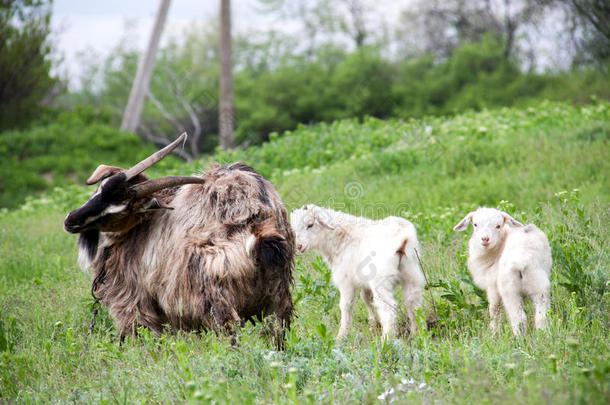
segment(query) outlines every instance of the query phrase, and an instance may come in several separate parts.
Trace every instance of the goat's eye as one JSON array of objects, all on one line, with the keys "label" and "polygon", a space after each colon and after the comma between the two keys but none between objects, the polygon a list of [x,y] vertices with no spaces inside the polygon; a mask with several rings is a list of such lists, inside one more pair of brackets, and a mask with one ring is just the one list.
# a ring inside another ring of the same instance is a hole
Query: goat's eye
[{"label": "goat's eye", "polygon": [[477,227],[477,224],[475,222],[474,227]]},{"label": "goat's eye", "polygon": [[313,224],[308,224],[307,226],[307,230],[308,229],[312,228],[314,224],[312,223]]},{"label": "goat's eye", "polygon": [[500,229],[500,225],[496,225],[496,229]]}]

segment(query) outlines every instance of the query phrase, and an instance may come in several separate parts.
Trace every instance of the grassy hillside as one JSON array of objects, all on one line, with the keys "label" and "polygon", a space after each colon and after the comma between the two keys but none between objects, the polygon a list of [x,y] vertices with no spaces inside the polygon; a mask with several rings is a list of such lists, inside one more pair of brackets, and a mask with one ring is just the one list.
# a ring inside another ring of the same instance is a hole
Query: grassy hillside
[{"label": "grassy hillside", "polygon": [[[15,208],[22,204],[28,197],[40,195],[55,187],[78,183],[82,184],[95,168],[101,163],[123,167],[127,167],[154,152],[154,148],[133,134],[117,131],[115,127],[107,124],[108,120],[88,108],[80,108],[73,111],[65,111],[43,119],[27,129],[7,131],[0,133],[0,208]],[[160,164],[167,169],[178,162],[178,158],[171,157]]]},{"label": "grassy hillside", "polygon": [[[91,190],[74,186],[58,189],[41,199],[30,200],[20,208],[0,214],[0,399],[21,402],[130,402],[351,403],[397,401],[456,403],[607,403],[610,399],[610,297],[609,292],[610,270],[608,222],[610,218],[610,104],[602,103],[581,107],[550,103],[526,110],[510,109],[463,114],[450,119],[434,118],[414,121],[344,120],[333,124],[299,128],[257,148],[220,153],[208,159],[225,162],[243,159],[274,181],[289,209],[311,202],[374,218],[401,214],[415,223],[423,249],[423,264],[432,285],[427,292],[421,321],[433,311],[429,293],[433,294],[439,321],[438,328],[383,343],[379,330],[368,327],[363,303],[357,302],[352,336],[342,342],[335,342],[339,319],[338,292],[331,286],[329,268],[312,252],[296,259],[294,295],[297,315],[287,339],[286,350],[278,353],[260,333],[261,325],[249,326],[240,332],[237,346],[231,346],[227,337],[178,333],[156,339],[143,330],[139,339],[129,339],[121,346],[111,342],[115,331],[106,311],[102,311],[93,335],[86,338],[91,312],[90,279],[76,267],[76,238],[61,231],[65,213],[82,203]],[[499,206],[521,221],[534,222],[548,234],[553,249],[552,300],[548,331],[528,333],[524,338],[514,339],[505,318],[499,335],[490,336],[484,297],[472,284],[465,266],[467,234],[455,234],[451,228],[470,210],[480,205]],[[182,173],[201,171],[208,161],[182,167]]]}]

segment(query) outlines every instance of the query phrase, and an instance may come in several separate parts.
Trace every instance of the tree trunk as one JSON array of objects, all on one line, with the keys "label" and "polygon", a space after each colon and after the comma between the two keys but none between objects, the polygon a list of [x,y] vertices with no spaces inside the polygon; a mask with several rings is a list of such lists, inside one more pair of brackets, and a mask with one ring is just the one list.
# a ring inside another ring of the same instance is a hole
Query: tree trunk
[{"label": "tree trunk", "polygon": [[231,46],[231,19],[230,0],[221,0],[220,17],[220,35],[219,48],[220,70],[220,96],[219,117],[220,145],[224,150],[233,147],[233,88]]},{"label": "tree trunk", "polygon": [[135,79],[132,87],[127,105],[125,109],[120,129],[134,132],[139,126],[142,108],[147,93],[155,63],[155,59],[161,36],[166,19],[170,3],[170,0],[161,0],[147,48],[143,57],[139,64]]}]

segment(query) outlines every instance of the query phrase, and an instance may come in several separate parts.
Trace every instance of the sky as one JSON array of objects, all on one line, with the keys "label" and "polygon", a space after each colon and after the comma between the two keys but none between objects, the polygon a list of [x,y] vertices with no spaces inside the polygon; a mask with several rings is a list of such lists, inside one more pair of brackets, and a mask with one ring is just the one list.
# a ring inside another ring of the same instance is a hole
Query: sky
[{"label": "sky", "polygon": [[[78,78],[82,72],[79,55],[83,53],[101,60],[127,35],[140,50],[144,50],[160,1],[150,0],[115,0],[93,1],[71,0],[55,0],[53,4],[52,23],[53,38],[57,56],[63,60],[58,69],[59,73],[69,80],[71,89],[79,86]],[[201,0],[173,0],[170,5],[162,39],[178,35],[192,22],[208,20],[217,17],[219,1]],[[233,8],[241,11],[245,7],[250,8],[249,0],[234,0]]]},{"label": "sky", "polygon": [[[54,0],[52,18],[53,41],[56,49],[56,58],[63,61],[56,69],[59,74],[68,80],[72,89],[77,89],[80,84],[78,79],[83,72],[81,65],[82,53],[86,54],[88,59],[103,60],[105,56],[127,36],[138,49],[144,50],[150,33],[159,4],[159,0],[102,0],[94,1],[72,0]],[[178,37],[191,23],[209,21],[218,17],[220,0],[172,0],[170,6],[161,44],[170,37]],[[242,33],[265,28],[272,25],[274,29],[292,31],[289,22],[278,20],[277,16],[264,15],[259,0],[232,0],[232,31]],[[410,0],[397,1],[393,0],[375,0],[375,9],[390,20],[398,18],[399,12]]]},{"label": "sky", "polygon": [[[82,61],[101,63],[105,58],[124,38],[128,38],[130,44],[144,51],[160,0],[54,0],[52,18],[52,38],[55,50],[55,59],[63,62],[56,63],[55,72],[68,81],[71,89],[76,90],[80,88],[80,77],[84,71]],[[219,13],[220,0],[172,0],[162,38],[161,45],[170,38],[179,38],[181,33],[190,25],[216,19]],[[281,19],[276,15],[264,14],[260,0],[232,0],[232,32],[246,33],[271,27],[281,32],[294,32],[294,21]],[[391,26],[398,22],[399,14],[414,0],[364,0],[374,9],[374,13],[383,20],[378,26]],[[542,61],[554,58],[563,50],[548,45],[553,41],[538,37],[537,53]]]}]

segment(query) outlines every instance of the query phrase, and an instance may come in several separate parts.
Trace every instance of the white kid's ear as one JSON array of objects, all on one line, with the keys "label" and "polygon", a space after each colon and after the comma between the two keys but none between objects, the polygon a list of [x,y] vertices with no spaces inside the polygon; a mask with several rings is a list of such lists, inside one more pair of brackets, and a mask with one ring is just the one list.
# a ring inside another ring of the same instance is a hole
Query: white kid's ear
[{"label": "white kid's ear", "polygon": [[463,231],[467,228],[470,223],[472,222],[473,212],[469,212],[456,226],[454,226],[453,230],[458,232]]},{"label": "white kid's ear", "polygon": [[502,211],[502,215],[504,219],[504,222],[509,224],[509,226],[516,227],[521,227],[524,225],[519,222],[506,213]]},{"label": "white kid's ear", "polygon": [[335,229],[334,227],[330,225],[324,220],[316,213],[315,215],[314,213],[314,220],[321,226],[330,230],[334,230]]}]

